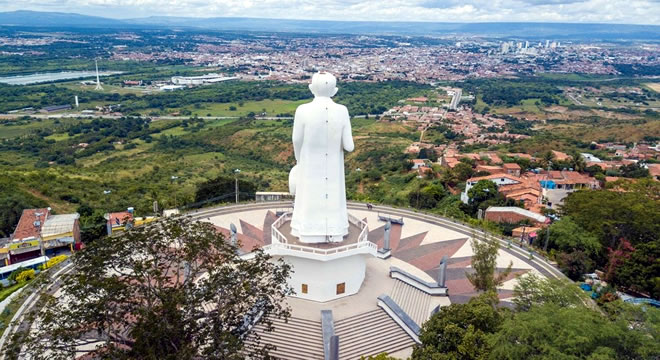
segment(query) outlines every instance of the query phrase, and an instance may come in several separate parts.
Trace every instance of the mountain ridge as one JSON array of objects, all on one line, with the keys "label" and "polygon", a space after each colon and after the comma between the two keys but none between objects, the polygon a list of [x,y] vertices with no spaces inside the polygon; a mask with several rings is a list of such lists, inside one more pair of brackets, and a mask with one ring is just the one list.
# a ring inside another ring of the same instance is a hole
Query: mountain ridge
[{"label": "mountain ridge", "polygon": [[10,12],[0,12],[0,26],[39,27],[96,28],[142,28],[151,27],[170,28],[174,27],[207,30],[238,31],[351,34],[428,35],[467,35],[493,37],[511,37],[542,38],[552,37],[560,39],[596,39],[611,40],[648,39],[660,41],[660,25],[650,25],[579,23],[517,22],[486,22],[464,23],[438,22],[390,22],[368,21],[304,20],[239,17],[211,17],[205,18],[162,16],[155,16],[127,19],[115,19],[71,13],[19,10]]}]

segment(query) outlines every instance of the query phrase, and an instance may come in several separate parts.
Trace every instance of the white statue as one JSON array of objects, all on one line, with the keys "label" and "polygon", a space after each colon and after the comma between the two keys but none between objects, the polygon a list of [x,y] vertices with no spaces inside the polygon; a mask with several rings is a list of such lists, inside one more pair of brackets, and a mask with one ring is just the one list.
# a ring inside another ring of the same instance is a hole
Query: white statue
[{"label": "white statue", "polygon": [[291,224],[292,234],[305,243],[340,242],[348,232],[348,219],[346,203],[344,167],[344,150],[351,152],[354,148],[351,130],[350,118],[346,107],[333,102],[331,98],[337,92],[336,79],[331,73],[320,72],[313,75],[309,88],[316,98],[311,102],[300,106],[296,109],[292,137],[297,164],[291,171],[289,177],[291,193],[295,195],[294,209]]}]

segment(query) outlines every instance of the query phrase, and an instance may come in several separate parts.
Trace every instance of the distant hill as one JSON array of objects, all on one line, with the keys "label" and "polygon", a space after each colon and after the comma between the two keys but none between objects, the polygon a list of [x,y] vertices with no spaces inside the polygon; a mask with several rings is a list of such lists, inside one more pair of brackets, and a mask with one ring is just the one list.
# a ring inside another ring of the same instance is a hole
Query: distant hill
[{"label": "distant hill", "polygon": [[48,12],[41,12],[35,11],[21,10],[10,12],[0,12],[0,25],[38,27],[104,27],[125,26],[126,24],[120,20],[111,19],[102,17],[91,16],[72,13]]},{"label": "distant hill", "polygon": [[176,28],[197,28],[213,30],[279,32],[376,34],[409,35],[473,35],[491,37],[523,37],[529,39],[581,39],[624,40],[638,39],[660,41],[660,26],[646,25],[552,23],[445,23],[423,22],[381,22],[359,21],[324,21],[223,17],[201,18],[161,16],[120,20],[69,13],[25,11],[0,12],[0,25],[35,27],[53,27],[124,28],[128,27],[141,28],[149,27]]}]

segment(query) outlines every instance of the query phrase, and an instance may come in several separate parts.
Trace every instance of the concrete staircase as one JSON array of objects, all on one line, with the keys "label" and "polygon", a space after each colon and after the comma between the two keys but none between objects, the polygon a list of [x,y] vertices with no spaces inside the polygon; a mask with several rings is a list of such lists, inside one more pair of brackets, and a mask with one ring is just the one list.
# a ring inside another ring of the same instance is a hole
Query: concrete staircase
[{"label": "concrete staircase", "polygon": [[424,322],[430,317],[432,297],[424,292],[397,279],[393,288],[390,296],[395,303],[414,321],[421,327]]},{"label": "concrete staircase", "polygon": [[358,359],[362,356],[367,356],[379,354],[385,352],[389,354],[405,349],[414,345],[414,342],[406,332],[382,309],[378,309],[341,320],[335,321],[334,325],[335,329],[335,334],[339,336],[339,359],[343,360]]},{"label": "concrete staircase", "polygon": [[266,332],[264,325],[260,323],[256,325],[254,329],[261,337],[261,344],[271,344],[276,346],[276,350],[270,351],[270,355],[278,359],[307,360],[305,359],[323,360],[324,358],[322,333],[320,321],[315,321],[290,317],[287,323],[280,319],[272,319],[274,330],[273,332]]}]

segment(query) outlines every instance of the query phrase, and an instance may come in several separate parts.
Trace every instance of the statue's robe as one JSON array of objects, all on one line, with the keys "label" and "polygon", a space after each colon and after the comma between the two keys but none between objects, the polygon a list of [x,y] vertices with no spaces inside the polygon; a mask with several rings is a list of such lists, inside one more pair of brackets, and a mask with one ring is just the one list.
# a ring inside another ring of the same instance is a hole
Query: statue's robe
[{"label": "statue's robe", "polygon": [[295,114],[292,138],[297,165],[292,175],[295,191],[295,204],[291,223],[292,235],[297,236],[303,242],[325,242],[329,236],[333,242],[348,234],[348,218],[346,204],[344,165],[344,150],[352,151],[354,147],[349,114],[345,106],[334,103],[329,97],[317,97],[311,102],[298,107]]}]

